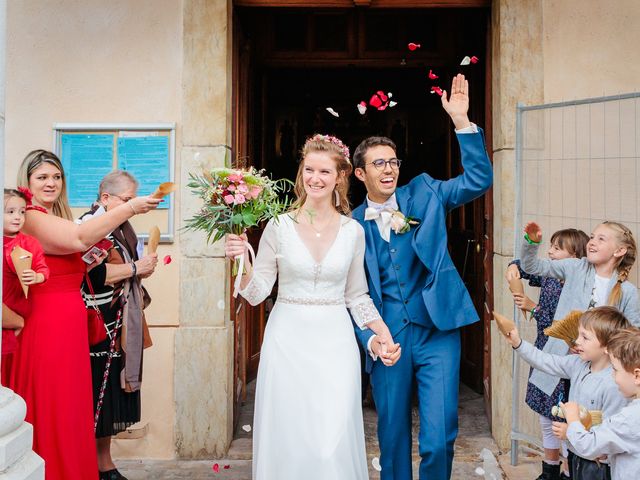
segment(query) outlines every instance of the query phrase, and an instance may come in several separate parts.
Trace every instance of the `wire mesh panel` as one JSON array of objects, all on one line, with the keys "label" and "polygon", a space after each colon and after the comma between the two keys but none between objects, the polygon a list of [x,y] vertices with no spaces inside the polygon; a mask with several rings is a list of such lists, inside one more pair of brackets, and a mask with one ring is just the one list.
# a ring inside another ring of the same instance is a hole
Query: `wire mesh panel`
[{"label": "wire mesh panel", "polygon": [[[640,231],[640,197],[637,190],[640,178],[640,92],[626,95],[528,107],[518,106],[517,114],[516,168],[515,251],[518,255],[524,223],[535,220],[543,229],[543,245],[540,249],[539,256],[546,256],[549,238],[553,232],[566,228],[578,228],[589,234],[603,220],[617,220],[629,227],[638,242]],[[524,446],[518,440],[541,447],[540,433],[537,417],[524,403],[529,367],[514,356],[513,416],[512,423],[512,463],[517,463],[517,451]],[[533,342],[536,335],[535,321],[525,321],[514,308],[514,315],[523,338]],[[629,277],[631,282],[638,286],[638,269],[635,265]],[[537,289],[527,288],[527,294],[535,300],[538,294]]]}]

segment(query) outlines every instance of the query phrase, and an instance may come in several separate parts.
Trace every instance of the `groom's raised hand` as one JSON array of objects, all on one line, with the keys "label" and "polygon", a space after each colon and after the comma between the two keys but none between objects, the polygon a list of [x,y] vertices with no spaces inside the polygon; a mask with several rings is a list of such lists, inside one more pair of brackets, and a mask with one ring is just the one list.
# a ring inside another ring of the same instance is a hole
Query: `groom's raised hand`
[{"label": "groom's raised hand", "polygon": [[457,130],[471,126],[468,116],[469,102],[469,91],[468,82],[463,74],[458,74],[453,78],[450,94],[449,96],[445,90],[441,97],[441,101],[444,108],[451,118]]}]

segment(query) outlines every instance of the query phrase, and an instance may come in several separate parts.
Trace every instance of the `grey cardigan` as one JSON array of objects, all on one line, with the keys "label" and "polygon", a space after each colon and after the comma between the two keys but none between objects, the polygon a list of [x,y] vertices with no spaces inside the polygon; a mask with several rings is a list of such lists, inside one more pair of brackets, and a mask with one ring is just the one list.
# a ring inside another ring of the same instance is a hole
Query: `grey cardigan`
[{"label": "grey cardigan", "polygon": [[[586,311],[590,303],[595,282],[595,267],[585,258],[576,259],[572,258],[557,260],[544,259],[537,256],[539,244],[529,244],[523,237],[520,254],[521,266],[524,271],[530,274],[555,278],[565,281],[553,320],[563,319],[571,310]],[[637,287],[626,280],[622,285],[622,298],[617,306],[634,326],[640,326],[640,314]],[[558,377],[552,376],[535,369],[530,378],[533,384],[548,395],[552,394],[559,381]],[[547,353],[562,355],[567,353],[568,347],[564,341],[550,337],[542,350]],[[617,276],[613,275],[609,283],[607,293],[607,297],[617,281]]]}]

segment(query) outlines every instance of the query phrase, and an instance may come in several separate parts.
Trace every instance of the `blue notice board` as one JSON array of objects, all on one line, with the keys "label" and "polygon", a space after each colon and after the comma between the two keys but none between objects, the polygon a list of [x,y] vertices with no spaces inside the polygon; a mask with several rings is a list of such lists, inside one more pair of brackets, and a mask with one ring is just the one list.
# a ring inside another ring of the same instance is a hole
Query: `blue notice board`
[{"label": "blue notice board", "polygon": [[90,206],[97,198],[98,189],[101,179],[113,169],[114,134],[64,134],[61,139],[61,159],[67,179],[67,187],[70,206],[77,207]]},{"label": "blue notice board", "polygon": [[[138,195],[148,195],[154,192],[161,183],[170,181],[169,136],[122,136],[118,139],[117,146],[118,167],[131,173],[139,182]],[[160,204],[159,209],[165,209],[169,207],[166,202]]]}]

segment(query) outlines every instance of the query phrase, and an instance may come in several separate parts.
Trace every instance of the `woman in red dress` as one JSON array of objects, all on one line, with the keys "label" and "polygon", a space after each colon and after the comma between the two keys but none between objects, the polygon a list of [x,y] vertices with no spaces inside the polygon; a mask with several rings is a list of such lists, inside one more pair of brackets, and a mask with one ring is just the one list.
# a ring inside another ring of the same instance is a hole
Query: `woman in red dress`
[{"label": "woman in red dress", "polygon": [[135,214],[144,213],[156,207],[160,200],[149,197],[138,197],[82,225],[73,222],[67,200],[66,186],[62,164],[53,153],[36,149],[23,159],[18,176],[18,185],[28,187],[33,193],[33,207],[27,211],[24,231],[39,240],[44,250],[51,275],[46,283],[33,287],[30,296],[32,303],[31,312],[25,323],[14,359],[11,386],[27,403],[26,421],[34,426],[33,450],[45,459],[45,476],[47,480],[98,480],[98,471],[93,429],[92,384],[89,352],[86,309],[81,296],[80,287],[88,265],[81,259],[81,254]]}]

